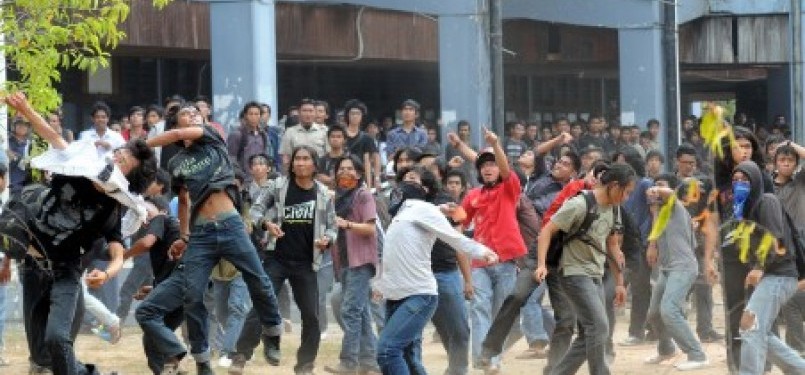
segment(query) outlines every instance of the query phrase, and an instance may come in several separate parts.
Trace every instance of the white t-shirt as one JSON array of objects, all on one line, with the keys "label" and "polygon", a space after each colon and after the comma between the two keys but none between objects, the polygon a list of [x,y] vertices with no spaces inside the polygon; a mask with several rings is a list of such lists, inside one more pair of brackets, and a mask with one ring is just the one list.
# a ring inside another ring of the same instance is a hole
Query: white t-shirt
[{"label": "white t-shirt", "polygon": [[96,146],[98,157],[102,159],[116,149],[125,145],[126,142],[120,133],[107,128],[103,135],[99,135],[95,129],[91,129],[85,130],[80,133],[79,140],[91,140],[92,142],[99,141],[104,141],[109,143],[111,147],[107,148],[101,146]]},{"label": "white t-shirt", "polygon": [[374,286],[388,300],[400,300],[412,295],[438,295],[437,284],[431,268],[431,253],[436,239],[440,239],[456,249],[467,253],[474,257],[482,257],[489,249],[467,237],[453,228],[439,209],[432,204],[419,200],[406,200],[386,231],[385,236],[381,276]]}]

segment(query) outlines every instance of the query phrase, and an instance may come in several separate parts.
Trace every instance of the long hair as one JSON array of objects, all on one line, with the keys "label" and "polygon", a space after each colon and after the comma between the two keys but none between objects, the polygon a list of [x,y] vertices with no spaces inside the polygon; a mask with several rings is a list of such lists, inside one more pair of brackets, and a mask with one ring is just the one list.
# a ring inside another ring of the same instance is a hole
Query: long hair
[{"label": "long hair", "polygon": [[332,172],[332,176],[337,176],[338,171],[341,165],[345,161],[351,161],[355,169],[358,174],[360,180],[362,183],[364,178],[363,174],[364,170],[364,166],[361,160],[357,156],[353,155],[346,155],[346,156],[338,158],[334,164],[332,171],[325,171],[328,172]]},{"label": "long hair", "polygon": [[309,146],[305,145],[301,145],[294,148],[290,156],[290,161],[288,164],[288,169],[287,174],[290,180],[295,180],[296,176],[293,170],[293,165],[295,157],[300,151],[307,151],[311,157],[313,162],[314,170],[314,175],[317,171],[317,165],[316,161],[318,158],[316,150]]},{"label": "long hair", "polygon": [[139,165],[131,170],[126,177],[129,182],[129,191],[138,194],[142,194],[154,180],[158,169],[155,155],[152,149],[148,147],[145,141],[141,139],[133,139],[123,147],[131,152],[132,156],[139,161]]}]

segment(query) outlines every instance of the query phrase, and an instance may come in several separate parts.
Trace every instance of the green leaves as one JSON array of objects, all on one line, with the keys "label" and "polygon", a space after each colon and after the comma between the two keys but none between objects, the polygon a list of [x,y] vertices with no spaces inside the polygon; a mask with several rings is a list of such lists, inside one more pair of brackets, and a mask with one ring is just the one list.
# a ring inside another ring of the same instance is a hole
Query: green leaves
[{"label": "green leaves", "polygon": [[[25,91],[33,107],[40,112],[56,109],[62,101],[53,84],[61,80],[60,69],[76,68],[92,72],[98,68],[107,66],[110,53],[126,35],[117,28],[130,14],[129,0],[28,0],[0,1],[0,33],[5,37],[0,49],[6,56],[6,69],[11,69],[19,73],[19,79],[6,81],[5,92],[21,90]],[[154,6],[161,9],[174,0],[153,0]]]}]

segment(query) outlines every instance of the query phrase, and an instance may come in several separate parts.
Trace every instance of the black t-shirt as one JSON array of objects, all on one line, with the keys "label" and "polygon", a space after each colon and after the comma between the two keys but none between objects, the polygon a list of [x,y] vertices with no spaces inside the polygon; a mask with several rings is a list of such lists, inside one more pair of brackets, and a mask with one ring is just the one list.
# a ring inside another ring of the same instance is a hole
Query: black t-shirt
[{"label": "black t-shirt", "polygon": [[37,240],[32,243],[38,248],[40,243],[51,259],[59,261],[77,260],[81,258],[83,252],[92,248],[95,241],[102,238],[109,242],[122,242],[121,224],[122,214],[122,205],[114,199],[97,190],[91,180],[81,177],[55,175],[51,183],[51,187],[43,199],[41,208],[34,216],[32,230]]},{"label": "black t-shirt", "polygon": [[361,131],[353,137],[346,135],[346,143],[350,154],[358,156],[362,162],[363,158],[366,153],[377,153],[378,149],[374,141],[368,135]]},{"label": "black t-shirt", "polygon": [[[431,256],[432,272],[446,272],[455,270],[457,266],[456,250],[446,243],[437,239],[432,250]],[[440,193],[434,198],[433,203],[437,205],[448,203],[457,203],[448,194]],[[451,224],[456,224],[451,222]]]},{"label": "black t-shirt", "polygon": [[335,162],[340,158],[349,156],[351,154],[348,152],[344,152],[341,156],[333,157],[326,153],[317,160],[317,173],[322,174],[330,175],[331,176],[335,174],[335,172],[333,169],[335,166]]},{"label": "black t-shirt", "polygon": [[285,201],[284,211],[279,214],[283,216],[281,228],[285,235],[277,240],[275,253],[271,255],[280,260],[312,263],[313,259],[314,227],[316,204],[316,185],[308,190],[302,189],[292,179],[289,184]]},{"label": "black t-shirt", "polygon": [[182,187],[187,188],[192,204],[191,212],[194,219],[198,208],[207,198],[210,194],[216,191],[226,191],[237,206],[240,201],[234,179],[234,166],[228,155],[224,140],[218,132],[213,127],[203,126],[203,137],[193,141],[190,146],[182,149],[168,162],[168,169],[173,179],[172,186],[177,190]]},{"label": "black t-shirt", "polygon": [[158,284],[167,278],[175,267],[176,263],[168,258],[168,251],[170,247],[180,236],[179,221],[175,218],[161,214],[151,219],[145,229],[144,235],[152,235],[156,237],[156,241],[149,251],[149,255],[155,279],[155,284]]}]

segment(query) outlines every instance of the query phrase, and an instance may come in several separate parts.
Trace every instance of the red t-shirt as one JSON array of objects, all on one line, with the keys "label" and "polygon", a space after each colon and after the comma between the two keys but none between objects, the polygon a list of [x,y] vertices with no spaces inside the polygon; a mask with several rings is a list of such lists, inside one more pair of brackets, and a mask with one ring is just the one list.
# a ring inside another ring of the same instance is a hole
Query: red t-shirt
[{"label": "red t-shirt", "polygon": [[[521,191],[520,182],[516,173],[511,172],[505,180],[491,188],[480,187],[470,190],[462,202],[462,206],[468,215],[463,225],[467,226],[474,221],[475,225],[474,232],[474,239],[492,249],[499,257],[500,262],[508,261],[525,255],[526,247],[519,230],[516,212],[516,207]],[[486,264],[482,261],[473,260],[473,267],[482,267]]]},{"label": "red t-shirt", "polygon": [[588,188],[584,179],[576,179],[566,184],[563,188],[556,196],[543,216],[542,223],[543,227],[549,222],[553,214],[555,214],[565,201],[575,196],[583,190]]}]

